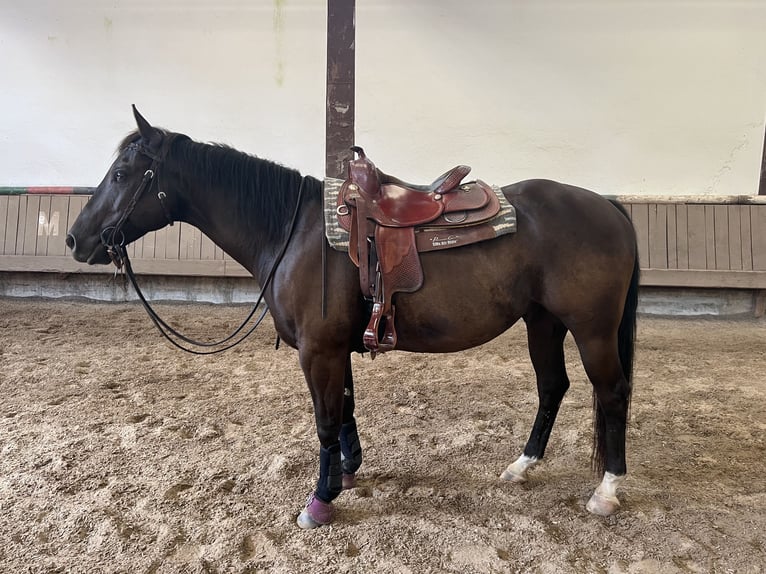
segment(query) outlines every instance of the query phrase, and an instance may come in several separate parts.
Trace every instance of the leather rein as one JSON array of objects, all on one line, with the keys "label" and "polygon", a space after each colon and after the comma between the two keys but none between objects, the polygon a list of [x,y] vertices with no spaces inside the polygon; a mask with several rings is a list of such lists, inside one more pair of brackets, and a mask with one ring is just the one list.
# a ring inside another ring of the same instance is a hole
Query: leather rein
[{"label": "leather rein", "polygon": [[[137,143],[132,143],[126,147],[152,159],[152,164],[145,172],[141,182],[115,225],[104,228],[101,233],[101,241],[116,269],[115,273],[124,268],[125,272],[149,317],[163,336],[176,347],[191,354],[202,355],[216,354],[232,348],[251,335],[262,322],[269,310],[267,305],[255,322],[246,332],[240,334],[250,322],[259,306],[263,301],[264,294],[272,279],[286,251],[295,230],[304,189],[305,177],[301,179],[296,205],[285,241],[276,258],[260,290],[259,296],[253,308],[241,324],[227,337],[215,342],[204,342],[195,340],[184,335],[165,322],[150,305],[139,286],[125,246],[125,238],[122,228],[143,194],[149,190],[156,178],[158,190],[156,194],[169,225],[174,223],[165,204],[166,194],[159,189],[158,169],[165,159],[169,145],[164,145],[162,155],[156,154]],[[198,350],[192,349],[176,341],[173,336],[187,344],[202,348],[218,347],[210,350]]]}]

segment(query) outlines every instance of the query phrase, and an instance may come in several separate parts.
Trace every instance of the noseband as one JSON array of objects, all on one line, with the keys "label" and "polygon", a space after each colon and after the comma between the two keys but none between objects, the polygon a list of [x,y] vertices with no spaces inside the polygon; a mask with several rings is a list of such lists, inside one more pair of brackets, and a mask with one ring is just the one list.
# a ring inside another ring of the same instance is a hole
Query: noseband
[{"label": "noseband", "polygon": [[[167,142],[159,156],[138,143],[130,143],[124,150],[132,150],[152,159],[152,164],[145,172],[139,185],[115,225],[104,228],[100,234],[101,240],[112,262],[120,270],[126,257],[125,246],[125,236],[122,229],[128,218],[132,213],[143,194],[150,189],[160,166],[164,161],[168,149],[171,142]],[[170,226],[174,225],[165,203],[166,194],[158,189],[157,196],[164,215]]]}]

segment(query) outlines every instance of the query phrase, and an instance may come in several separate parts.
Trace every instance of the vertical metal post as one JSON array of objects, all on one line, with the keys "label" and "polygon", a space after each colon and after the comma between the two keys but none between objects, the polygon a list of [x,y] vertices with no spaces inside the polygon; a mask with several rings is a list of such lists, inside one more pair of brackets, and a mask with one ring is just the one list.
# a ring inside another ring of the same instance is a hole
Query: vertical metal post
[{"label": "vertical metal post", "polygon": [[765,128],[764,138],[764,142],[762,152],[762,157],[760,177],[759,187],[758,191],[758,195],[766,195],[766,130]]},{"label": "vertical metal post", "polygon": [[355,0],[328,0],[327,35],[327,79],[326,102],[326,159],[325,176],[336,178],[345,178],[344,167],[352,155],[349,149],[354,143],[355,85]]}]

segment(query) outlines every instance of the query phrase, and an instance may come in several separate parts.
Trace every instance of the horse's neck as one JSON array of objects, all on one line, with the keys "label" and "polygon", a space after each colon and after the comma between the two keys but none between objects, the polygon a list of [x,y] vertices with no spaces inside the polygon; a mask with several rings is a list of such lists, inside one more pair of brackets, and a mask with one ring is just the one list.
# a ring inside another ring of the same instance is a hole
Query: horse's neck
[{"label": "horse's neck", "polygon": [[[182,220],[198,228],[221,249],[248,270],[259,280],[264,278],[276,256],[282,247],[282,243],[268,238],[259,224],[259,213],[242,213],[242,209],[235,198],[236,194],[225,189],[189,189],[186,193],[186,207]],[[285,220],[284,227],[288,227],[290,222]]]}]

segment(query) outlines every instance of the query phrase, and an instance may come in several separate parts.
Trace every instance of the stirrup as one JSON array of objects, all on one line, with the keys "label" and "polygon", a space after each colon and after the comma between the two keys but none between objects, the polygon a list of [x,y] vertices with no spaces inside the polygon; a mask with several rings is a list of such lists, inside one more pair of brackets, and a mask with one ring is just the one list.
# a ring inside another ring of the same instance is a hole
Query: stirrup
[{"label": "stirrup", "polygon": [[[374,302],[371,317],[363,335],[363,340],[365,347],[372,353],[373,359],[376,354],[392,350],[396,347],[397,340],[394,324],[394,307],[392,306],[389,313],[384,313],[384,304],[381,302]],[[380,326],[380,321],[385,319],[383,336],[379,338]]]}]

